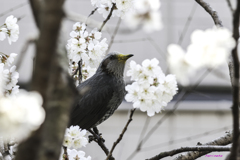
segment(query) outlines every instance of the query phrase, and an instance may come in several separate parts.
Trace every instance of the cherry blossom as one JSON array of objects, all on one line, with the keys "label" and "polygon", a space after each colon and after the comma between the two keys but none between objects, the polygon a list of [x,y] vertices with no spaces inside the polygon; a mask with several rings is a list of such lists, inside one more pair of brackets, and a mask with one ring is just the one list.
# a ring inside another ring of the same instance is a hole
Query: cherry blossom
[{"label": "cherry blossom", "polygon": [[127,85],[125,88],[128,93],[126,94],[125,98],[127,102],[132,102],[134,108],[139,108],[141,111],[146,112],[148,116],[152,116],[156,113],[157,113],[161,112],[170,101],[177,92],[178,88],[177,87],[177,83],[174,75],[167,75],[166,77],[159,66],[158,67],[159,61],[155,58],[151,60],[147,59],[142,62],[142,66],[133,61],[130,62],[130,68],[127,72],[127,76],[130,76],[132,81],[134,81],[131,85]]}]

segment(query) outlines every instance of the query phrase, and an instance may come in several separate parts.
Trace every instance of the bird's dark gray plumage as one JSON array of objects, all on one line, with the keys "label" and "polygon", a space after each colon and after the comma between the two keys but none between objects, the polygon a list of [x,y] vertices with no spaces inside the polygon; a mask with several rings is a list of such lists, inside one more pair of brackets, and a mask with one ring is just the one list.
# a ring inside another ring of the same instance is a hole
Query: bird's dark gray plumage
[{"label": "bird's dark gray plumage", "polygon": [[70,125],[79,125],[83,129],[89,129],[96,126],[104,121],[111,116],[121,103],[125,95],[125,84],[123,78],[123,74],[125,66],[125,61],[134,55],[125,55],[114,52],[107,55],[101,63],[98,68],[96,72],[92,77],[80,84],[77,88],[80,92],[84,92],[82,97],[78,100],[76,105],[74,107],[71,112],[70,119]]}]

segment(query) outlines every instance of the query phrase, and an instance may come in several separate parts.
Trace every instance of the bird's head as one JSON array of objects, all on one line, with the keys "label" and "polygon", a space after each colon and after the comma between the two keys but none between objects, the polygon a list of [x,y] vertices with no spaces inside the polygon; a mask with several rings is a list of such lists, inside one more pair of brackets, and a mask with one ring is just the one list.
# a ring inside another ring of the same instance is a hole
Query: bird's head
[{"label": "bird's head", "polygon": [[124,55],[117,52],[112,52],[110,53],[104,58],[99,67],[98,70],[112,74],[116,76],[122,77],[123,75],[124,70],[125,66],[125,64],[127,60],[128,59],[133,56],[132,54]]}]

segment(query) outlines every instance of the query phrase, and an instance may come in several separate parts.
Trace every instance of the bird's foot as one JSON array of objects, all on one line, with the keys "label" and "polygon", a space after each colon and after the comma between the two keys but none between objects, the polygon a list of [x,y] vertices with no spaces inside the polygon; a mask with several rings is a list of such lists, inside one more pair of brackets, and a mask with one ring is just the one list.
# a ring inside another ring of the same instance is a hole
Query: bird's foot
[{"label": "bird's foot", "polygon": [[93,134],[88,136],[89,140],[89,143],[93,141],[97,141],[95,142],[100,141],[102,141],[104,144],[105,140],[104,138],[103,140],[102,134],[98,132],[96,134],[95,130],[96,131],[95,129],[93,133],[93,131],[89,129],[89,132]]}]

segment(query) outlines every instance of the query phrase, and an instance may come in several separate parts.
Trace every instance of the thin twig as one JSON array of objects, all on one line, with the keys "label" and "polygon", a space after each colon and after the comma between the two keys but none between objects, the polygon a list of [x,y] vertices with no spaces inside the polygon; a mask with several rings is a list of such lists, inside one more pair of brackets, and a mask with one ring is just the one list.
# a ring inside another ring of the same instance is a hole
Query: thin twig
[{"label": "thin twig", "polygon": [[140,143],[141,140],[145,134],[147,130],[150,120],[151,119],[147,116],[143,127],[141,133],[139,137],[138,143]]},{"label": "thin twig", "polygon": [[226,0],[229,8],[230,8],[232,14],[234,14],[234,10],[230,1],[231,0]]},{"label": "thin twig", "polygon": [[233,20],[233,38],[235,39],[236,45],[234,49],[232,50],[232,54],[234,79],[232,81],[234,85],[232,85],[233,101],[232,111],[233,119],[233,142],[231,152],[229,159],[231,160],[236,159],[237,155],[238,144],[239,136],[239,61],[237,48],[238,48],[239,29],[239,19],[240,7],[240,3],[238,0],[236,9],[234,13]]},{"label": "thin twig", "polygon": [[[226,135],[225,135],[214,140],[207,143],[201,145],[211,145],[224,146],[229,144],[232,143],[232,139],[233,135],[232,130],[231,132],[227,132]],[[185,159],[190,160],[194,160],[206,154],[210,153],[210,151],[206,151],[198,152],[190,151],[192,152],[188,152],[184,154],[182,154],[175,158],[174,160],[181,160]]]},{"label": "thin twig", "polygon": [[163,59],[166,59],[166,57],[164,53],[160,47],[159,48],[159,44],[158,44],[150,37],[147,38],[147,39],[150,43],[157,51],[160,55],[160,57],[161,55]]},{"label": "thin twig", "polygon": [[79,70],[78,75],[78,79],[80,85],[82,82],[82,58],[78,63],[78,68]]},{"label": "thin twig", "polygon": [[91,16],[97,11],[98,7],[95,8],[95,9],[91,11],[91,12],[88,16],[88,18]]},{"label": "thin twig", "polygon": [[149,39],[145,38],[140,38],[138,39],[124,40],[114,40],[113,43],[124,43],[137,42],[146,41]]},{"label": "thin twig", "polygon": [[194,4],[191,11],[185,24],[182,32],[179,38],[178,43],[180,45],[181,45],[188,29],[192,20],[192,19],[197,7],[196,3],[194,3]]},{"label": "thin twig", "polygon": [[118,143],[122,140],[123,136],[126,131],[128,126],[132,120],[132,117],[136,109],[132,109],[130,114],[129,119],[126,124],[123,130],[122,129],[122,133],[121,133],[116,141],[116,143],[115,141],[106,159],[107,160],[109,160],[110,156],[111,157],[114,150]]},{"label": "thin twig", "polygon": [[114,9],[115,9],[116,5],[116,3],[113,3],[112,7],[107,17],[103,22],[99,30],[99,32],[101,32],[104,26],[107,22],[109,20],[110,20],[111,17]]},{"label": "thin twig", "polygon": [[63,146],[64,153],[63,154],[63,160],[69,160],[67,151],[67,147]]},{"label": "thin twig", "polygon": [[181,101],[185,99],[190,92],[191,94],[191,90],[193,90],[198,87],[198,86],[201,82],[211,71],[212,70],[206,70],[206,72],[200,77],[198,81],[194,86],[188,88],[190,89],[186,90],[182,90],[180,93],[179,97],[177,101],[174,105],[172,110],[170,110],[164,114],[162,118],[160,119],[159,120],[150,130],[142,140],[138,143],[137,147],[131,154],[127,159],[127,160],[131,160],[136,154],[136,153],[140,151],[142,146],[150,137],[157,129],[160,125],[161,124],[169,117],[169,115],[173,114],[174,112],[178,107]]},{"label": "thin twig", "polygon": [[115,37],[119,28],[121,22],[121,18],[119,18],[119,19],[116,26],[114,31],[111,37],[111,38],[110,42],[108,46],[108,50],[105,52],[108,53],[109,52],[112,45]]},{"label": "thin twig", "polygon": [[167,146],[179,143],[184,142],[191,140],[195,139],[193,140],[195,140],[199,138],[208,136],[209,135],[214,134],[228,130],[232,127],[230,126],[226,126],[228,127],[224,127],[219,129],[213,130],[198,134],[191,136],[178,139],[168,141],[158,144],[142,148],[142,151],[146,152],[147,151],[154,150],[155,148],[155,150],[161,147],[166,147],[164,146],[169,145]]},{"label": "thin twig", "polygon": [[27,50],[30,44],[37,42],[36,41],[36,39],[34,38],[30,38],[32,39],[28,39],[22,48],[21,53],[20,51],[20,56],[17,61],[16,66],[16,68],[19,68],[22,62],[24,57],[25,57]]},{"label": "thin twig", "polygon": [[195,0],[196,2],[206,10],[206,12],[208,12],[212,18],[215,24],[216,25],[222,27],[222,25],[223,27],[222,22],[219,17],[216,11],[213,10],[210,5],[202,0]]},{"label": "thin twig", "polygon": [[[90,129],[88,130],[95,138],[94,142],[95,140],[96,144],[97,142],[98,144],[102,149],[107,156],[108,156],[109,152],[108,148],[106,147],[102,139],[102,138],[99,137],[95,132]],[[110,156],[109,160],[114,160],[115,158],[111,156]]]},{"label": "thin twig", "polygon": [[162,152],[159,154],[151,158],[147,159],[148,160],[157,160],[161,159],[165,157],[172,156],[183,152],[194,151],[207,151],[211,152],[216,151],[214,152],[230,151],[231,147],[227,146],[192,146],[188,147],[183,147],[176,149],[170,151]]},{"label": "thin twig", "polygon": [[[77,68],[72,75],[72,77],[73,79],[75,74],[76,75],[79,70],[80,66],[79,63],[80,65],[80,61],[78,61],[78,67]],[[75,62],[74,63],[75,65]]]},{"label": "thin twig", "polygon": [[0,17],[2,17],[7,14],[11,12],[24,6],[30,3],[28,2],[24,2],[11,8],[4,12],[0,13]]},{"label": "thin twig", "polygon": [[[73,12],[71,12],[68,10],[64,10],[64,14],[68,21],[69,20],[75,22],[86,22],[87,18],[88,19],[87,23],[88,27],[93,28],[97,28],[95,27],[99,28],[102,24],[102,22],[98,21],[95,20],[84,15]],[[127,27],[124,26],[120,28],[119,27],[118,34],[127,35],[129,35],[131,32],[131,34],[138,31],[137,29],[133,30],[132,30]],[[101,31],[106,31],[107,33],[111,33],[115,26],[111,25],[105,24]]]},{"label": "thin twig", "polygon": [[88,16],[85,22],[86,26],[88,21],[88,20],[90,16],[91,16],[97,11],[98,7],[95,8],[95,9],[91,11],[91,12]]}]

